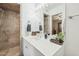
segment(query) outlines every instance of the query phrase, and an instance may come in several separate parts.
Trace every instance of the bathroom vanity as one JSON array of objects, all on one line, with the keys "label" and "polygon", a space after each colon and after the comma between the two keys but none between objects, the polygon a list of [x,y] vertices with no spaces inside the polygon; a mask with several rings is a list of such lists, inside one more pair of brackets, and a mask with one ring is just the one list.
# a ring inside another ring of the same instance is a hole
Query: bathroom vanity
[{"label": "bathroom vanity", "polygon": [[63,49],[64,51],[64,49],[63,45],[58,45],[54,43],[52,43],[48,40],[49,39],[39,38],[35,36],[31,36],[27,37],[23,36],[23,52],[24,56],[63,56],[64,54]]}]

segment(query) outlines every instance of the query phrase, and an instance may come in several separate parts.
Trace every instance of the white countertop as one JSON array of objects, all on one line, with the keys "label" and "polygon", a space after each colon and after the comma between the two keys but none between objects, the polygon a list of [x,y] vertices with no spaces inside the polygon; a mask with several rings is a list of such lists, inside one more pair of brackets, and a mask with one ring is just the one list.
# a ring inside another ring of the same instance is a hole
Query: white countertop
[{"label": "white countertop", "polygon": [[48,56],[53,56],[62,46],[52,43],[47,39],[35,37],[33,36],[27,36],[29,37],[24,36],[22,37],[26,40],[33,46],[43,54],[43,55]]}]

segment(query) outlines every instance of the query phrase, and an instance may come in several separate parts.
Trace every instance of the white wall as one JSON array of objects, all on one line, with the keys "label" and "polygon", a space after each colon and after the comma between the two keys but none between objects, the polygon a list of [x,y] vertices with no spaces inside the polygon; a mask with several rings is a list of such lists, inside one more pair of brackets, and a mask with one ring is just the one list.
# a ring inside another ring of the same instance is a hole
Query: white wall
[{"label": "white wall", "polygon": [[26,31],[28,20],[31,22],[32,26],[32,32],[34,30],[38,30],[39,23],[41,22],[42,26],[43,24],[42,20],[43,22],[43,14],[41,13],[43,13],[41,8],[40,8],[36,11],[34,10],[36,10],[34,6],[36,6],[32,3],[26,3],[24,4],[24,3],[19,5],[21,5],[20,12],[22,13],[20,14],[21,18],[20,23],[21,26],[20,27],[21,31],[20,29],[21,35],[20,34],[21,38],[21,45],[20,43],[21,47],[21,51],[23,51],[23,43],[22,38],[23,40],[22,36],[24,35],[28,36],[26,35],[27,31]]},{"label": "white wall", "polygon": [[70,19],[67,17],[75,15],[79,15],[79,2],[78,4],[76,3],[69,3],[71,4],[66,4],[66,34],[65,47],[65,55],[69,55],[67,56],[72,55],[74,56],[77,55],[79,56],[79,16],[76,16],[72,18],[74,19]]},{"label": "white wall", "polygon": [[[21,16],[22,30],[22,34],[23,36],[26,32],[27,25],[28,23],[28,19],[30,22],[32,27],[32,31],[38,31],[39,29],[39,24],[41,23],[43,26],[43,21],[42,23],[43,19],[43,15],[42,12],[43,14],[41,7],[39,9],[35,8],[35,4],[33,3],[27,3],[25,4],[21,4]],[[36,9],[37,9],[37,10],[36,11]]]},{"label": "white wall", "polygon": [[[21,24],[22,24],[21,29],[22,30],[22,35],[24,35],[26,33],[27,21],[30,20],[30,16],[29,16],[30,14],[33,13],[31,10],[33,10],[33,7],[31,8],[31,7],[33,4],[29,4],[27,3],[27,4],[21,4]],[[29,12],[30,11],[30,12]]]}]

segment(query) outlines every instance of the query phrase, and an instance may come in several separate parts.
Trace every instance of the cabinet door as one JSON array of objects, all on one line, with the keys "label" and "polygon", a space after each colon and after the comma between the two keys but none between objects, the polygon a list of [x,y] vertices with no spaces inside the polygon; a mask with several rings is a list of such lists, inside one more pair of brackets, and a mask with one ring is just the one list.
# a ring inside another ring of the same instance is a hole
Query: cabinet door
[{"label": "cabinet door", "polygon": [[42,53],[35,48],[33,48],[33,54],[31,55],[36,56],[44,56]]},{"label": "cabinet door", "polygon": [[63,56],[64,54],[64,46],[63,46],[53,55],[56,56]]},{"label": "cabinet door", "polygon": [[28,46],[27,48],[27,45],[24,45],[24,52],[23,50],[24,56],[30,56],[31,54],[30,55],[31,51],[30,53]]},{"label": "cabinet door", "polygon": [[30,44],[24,39],[23,40],[23,52],[24,56],[42,56],[44,55],[40,52],[34,47]]},{"label": "cabinet door", "polygon": [[23,40],[23,52],[24,56],[31,56],[31,54],[28,44],[25,40],[24,38]]}]

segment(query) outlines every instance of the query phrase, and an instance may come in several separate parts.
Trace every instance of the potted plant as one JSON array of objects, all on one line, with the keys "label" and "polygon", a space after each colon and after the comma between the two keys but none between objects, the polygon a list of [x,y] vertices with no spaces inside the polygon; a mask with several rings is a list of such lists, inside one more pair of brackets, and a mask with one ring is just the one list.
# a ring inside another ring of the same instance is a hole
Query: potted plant
[{"label": "potted plant", "polygon": [[64,34],[65,33],[61,32],[57,34],[57,37],[59,41],[59,43],[63,43],[64,41]]}]

